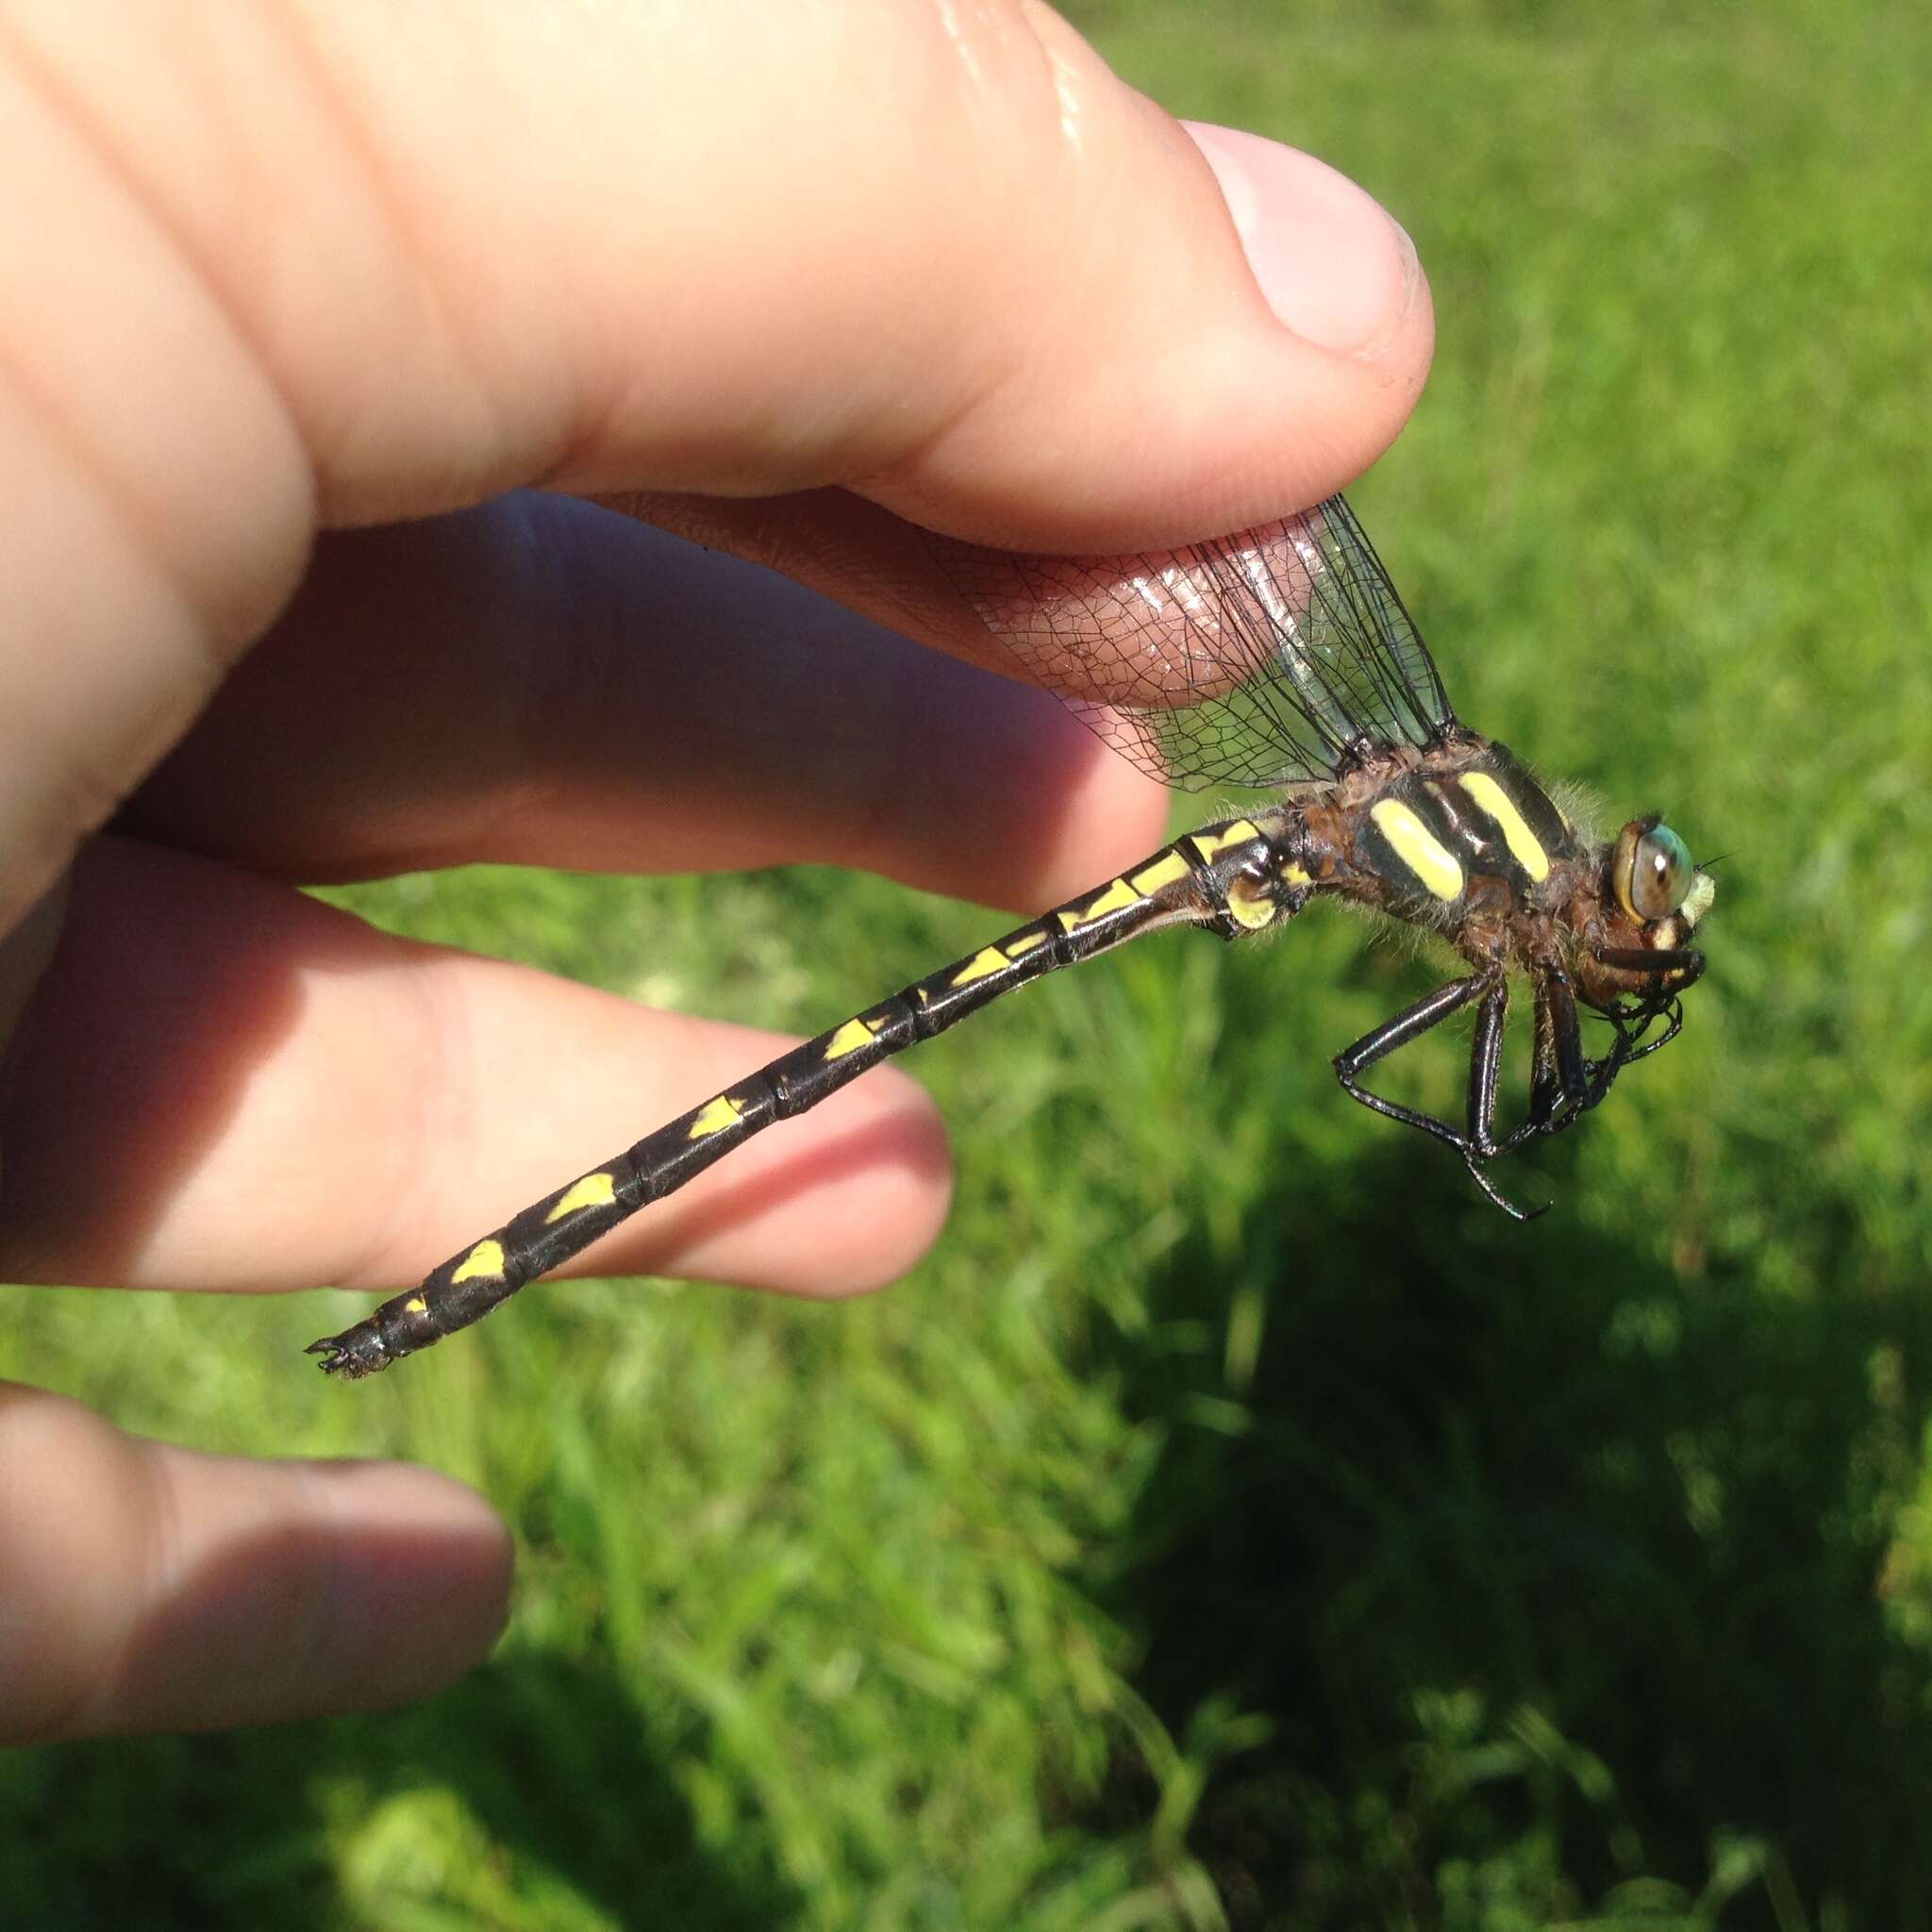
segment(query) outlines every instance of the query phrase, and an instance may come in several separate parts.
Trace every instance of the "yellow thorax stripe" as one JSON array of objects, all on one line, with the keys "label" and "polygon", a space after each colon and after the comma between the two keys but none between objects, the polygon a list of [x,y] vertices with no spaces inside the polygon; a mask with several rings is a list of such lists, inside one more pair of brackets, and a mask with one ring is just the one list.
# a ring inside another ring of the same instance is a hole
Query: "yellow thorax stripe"
[{"label": "yellow thorax stripe", "polygon": [[1401,799],[1384,799],[1371,808],[1371,818],[1401,859],[1431,894],[1446,902],[1455,900],[1463,889],[1463,871],[1453,854],[1433,835],[1416,812]]},{"label": "yellow thorax stripe", "polygon": [[1491,774],[1472,771],[1459,778],[1461,788],[1500,828],[1511,854],[1532,880],[1540,883],[1549,876],[1550,863],[1546,851],[1512,800]]}]

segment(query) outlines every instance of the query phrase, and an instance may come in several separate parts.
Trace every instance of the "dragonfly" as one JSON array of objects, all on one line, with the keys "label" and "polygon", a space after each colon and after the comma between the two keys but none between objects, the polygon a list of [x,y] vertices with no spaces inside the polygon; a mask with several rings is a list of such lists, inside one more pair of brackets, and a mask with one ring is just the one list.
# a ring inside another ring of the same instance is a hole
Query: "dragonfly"
[{"label": "dragonfly", "polygon": [[[1607,840],[1576,823],[1510,750],[1458,721],[1426,646],[1353,511],[1341,496],[1258,528],[1155,556],[1089,558],[1025,558],[933,537],[932,559],[1024,675],[1054,690],[1122,755],[1172,787],[1259,790],[1268,802],[1196,827],[1125,871],[801,1043],[525,1209],[348,1328],[309,1345],[329,1374],[363,1378],[472,1324],[636,1212],[665,1197],[770,1125],[803,1114],[871,1069],[1035,979],[1167,927],[1192,925],[1235,941],[1280,927],[1320,897],[1348,901],[1446,941],[1465,969],[1333,1057],[1341,1086],[1357,1103],[1453,1149],[1486,1197],[1517,1220],[1534,1219],[1495,1183],[1492,1164],[1531,1141],[1566,1130],[1601,1103],[1624,1070],[1678,1036],[1684,992],[1705,970],[1691,937],[1715,900],[1716,881],[1657,814],[1635,818]],[[1363,1078],[1377,1064],[1468,1008],[1475,1015],[1462,1119],[1445,1119],[1373,1092]],[[1524,1118],[1498,1131],[1499,1082],[1512,974],[1527,981],[1534,1000]],[[1602,1054],[1585,1051],[1585,1009],[1611,1029]]]}]

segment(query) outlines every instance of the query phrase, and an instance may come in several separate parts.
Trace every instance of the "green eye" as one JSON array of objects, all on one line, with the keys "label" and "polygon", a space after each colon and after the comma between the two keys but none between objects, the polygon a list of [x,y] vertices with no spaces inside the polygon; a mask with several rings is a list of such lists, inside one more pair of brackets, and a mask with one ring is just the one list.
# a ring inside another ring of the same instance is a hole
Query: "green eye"
[{"label": "green eye", "polygon": [[1629,919],[1649,924],[1683,910],[1691,898],[1701,892],[1700,901],[1690,910],[1689,919],[1693,924],[1714,896],[1714,885],[1698,874],[1682,839],[1663,824],[1649,819],[1632,821],[1622,829],[1610,865],[1610,881],[1617,902]]},{"label": "green eye", "polygon": [[1695,870],[1683,840],[1666,825],[1658,824],[1636,840],[1628,894],[1631,908],[1642,921],[1657,921],[1677,911],[1684,904]]}]

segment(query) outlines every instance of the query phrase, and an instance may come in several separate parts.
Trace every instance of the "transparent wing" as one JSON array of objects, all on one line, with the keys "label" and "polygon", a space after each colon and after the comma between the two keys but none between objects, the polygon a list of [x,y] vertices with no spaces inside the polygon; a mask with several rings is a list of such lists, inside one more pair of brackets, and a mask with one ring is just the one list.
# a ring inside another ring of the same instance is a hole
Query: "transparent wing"
[{"label": "transparent wing", "polygon": [[927,541],[942,572],[1032,679],[1056,691],[1110,744],[1161,781],[1188,790],[1215,785],[1275,786],[1324,780],[1374,746],[1431,743],[1457,722],[1429,654],[1355,515],[1339,494],[1312,509],[1254,530],[1157,556],[1066,558],[1013,555],[935,537]]}]

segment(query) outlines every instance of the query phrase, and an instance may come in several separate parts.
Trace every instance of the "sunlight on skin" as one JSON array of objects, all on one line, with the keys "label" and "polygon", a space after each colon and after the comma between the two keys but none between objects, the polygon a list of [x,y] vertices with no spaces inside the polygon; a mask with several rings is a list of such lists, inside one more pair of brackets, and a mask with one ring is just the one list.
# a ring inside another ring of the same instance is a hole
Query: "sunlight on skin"
[{"label": "sunlight on skin", "polygon": [[[1146,548],[1257,522],[1321,497],[1366,467],[1407,416],[1431,349],[1428,298],[1405,241],[1372,203],[1306,157],[1222,136],[1202,151],[1049,13],[1014,4],[942,11],[873,0],[812,9],[598,10],[564,39],[541,8],[468,9],[460,24],[365,3],[133,14],[94,2],[15,17],[0,62],[0,154],[21,194],[0,237],[0,302],[25,303],[0,338],[22,366],[0,426],[8,473],[35,477],[13,520],[15,651],[0,660],[0,836],[9,856],[0,922],[15,925],[127,794],[136,838],[83,874],[47,998],[28,1013],[5,1089],[0,1157],[64,1145],[34,1198],[73,1202],[103,1145],[131,1146],[153,1191],[114,1203],[123,1259],[165,1249],[169,1279],[239,1283],[263,1264],[199,1162],[236,1178],[304,1169],[277,1243],[280,1280],[401,1277],[439,1257],[444,1224],[500,1205],[501,1168],[438,1158],[436,1108],[501,1086],[513,1038],[544,1026],[557,1087],[639,1101],[635,1071],[680,1038],[738,1054],[738,1038],[441,955],[331,987],[326,969],[366,943],[287,885],[380,870],[385,839],[419,859],[570,857],[601,820],[595,785],[573,797],[531,750],[648,694],[615,668],[640,650],[694,651],[695,625],[612,597],[591,635],[560,554],[623,574],[630,539],[601,509],[562,506],[541,556],[520,548],[493,506],[468,514],[513,541],[473,566],[540,635],[579,633],[573,658],[503,657],[480,676],[463,636],[417,622],[449,591],[444,525],[415,524],[335,608],[320,649],[398,653],[391,704],[325,679],[285,709],[325,749],[283,758],[277,810],[300,821],[305,766],[337,833],[263,869],[193,828],[251,820],[244,777],[213,766],[142,799],[139,789],[258,640],[299,631],[319,532],[460,510],[518,485],[630,493],[757,559],[798,559],[841,500],[860,503],[844,549],[800,573],[860,606],[886,575],[862,525],[889,511],[977,541],[1046,550]],[[430,1475],[206,1458],[131,1441],[54,1399],[10,1391],[0,1464],[0,1575],[34,1581],[0,1616],[0,1736],[222,1724],[421,1694],[485,1652],[501,1620],[506,1554],[475,1498]],[[1056,829],[1009,862],[962,845],[920,882],[1024,904],[1061,871],[1097,875],[1145,848],[1158,796],[1119,773],[1059,793]],[[932,1239],[948,1186],[928,1106],[886,1081],[865,1102],[881,1132],[833,1189],[864,1188],[876,1279]],[[122,1118],[92,1087],[116,1028],[201,1044],[191,1100],[161,1079]],[[892,866],[877,798],[847,787],[829,809],[799,812],[808,855]],[[755,1279],[757,1242],[818,1212],[807,1191],[682,1257]],[[134,909],[195,867],[208,886],[175,902],[171,972],[121,973],[154,939]],[[1014,723],[1038,697],[1019,691],[975,718],[1020,772],[1042,760],[1054,728]],[[20,1272],[70,1279],[92,1237],[25,1217]],[[785,732],[745,681],[696,681],[690,704],[732,707],[748,747]],[[284,1622],[314,1562],[338,1591],[330,1632]],[[799,798],[841,791],[848,747],[788,774]],[[725,779],[718,853],[737,852],[734,815],[773,810]],[[876,733],[907,789],[927,748]],[[875,626],[825,614],[824,636],[878,649]],[[214,1656],[241,1658],[250,1694],[209,1681]],[[852,1126],[801,1127],[794,1161]],[[39,1472],[62,1469],[54,1513]]]}]

